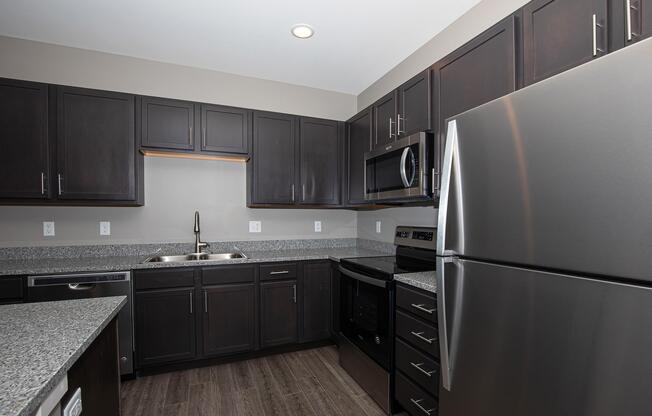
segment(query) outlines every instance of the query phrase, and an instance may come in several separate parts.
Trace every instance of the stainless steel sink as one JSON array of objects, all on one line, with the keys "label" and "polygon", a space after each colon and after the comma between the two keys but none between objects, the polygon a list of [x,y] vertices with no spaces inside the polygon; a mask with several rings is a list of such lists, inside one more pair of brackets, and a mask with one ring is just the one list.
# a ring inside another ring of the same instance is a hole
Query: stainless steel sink
[{"label": "stainless steel sink", "polygon": [[175,262],[200,261],[210,261],[234,259],[246,259],[247,257],[242,253],[217,253],[213,254],[207,253],[193,253],[193,254],[166,256],[157,256],[149,258],[145,260],[146,263],[153,262],[166,262],[164,263]]}]

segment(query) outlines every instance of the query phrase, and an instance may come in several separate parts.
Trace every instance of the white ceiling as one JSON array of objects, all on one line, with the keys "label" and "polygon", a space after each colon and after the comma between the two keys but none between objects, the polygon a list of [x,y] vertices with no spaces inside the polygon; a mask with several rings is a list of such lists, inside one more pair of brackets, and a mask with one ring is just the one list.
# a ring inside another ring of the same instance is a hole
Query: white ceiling
[{"label": "white ceiling", "polygon": [[[0,0],[0,34],[8,36],[203,68],[347,93],[358,94],[477,3],[480,0],[321,0],[88,0]],[[315,35],[309,40],[300,40],[290,36],[290,27],[297,23],[308,23],[315,29]]]}]

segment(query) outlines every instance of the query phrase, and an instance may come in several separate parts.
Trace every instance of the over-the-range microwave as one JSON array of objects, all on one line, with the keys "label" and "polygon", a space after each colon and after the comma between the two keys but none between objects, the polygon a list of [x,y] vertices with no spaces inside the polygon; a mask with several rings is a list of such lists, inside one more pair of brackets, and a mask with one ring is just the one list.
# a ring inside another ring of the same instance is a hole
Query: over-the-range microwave
[{"label": "over-the-range microwave", "polygon": [[365,194],[365,200],[374,201],[402,201],[428,199],[432,197],[433,186],[431,184],[432,177],[433,150],[434,142],[433,135],[425,132],[419,132],[365,153],[365,168],[364,172]]}]

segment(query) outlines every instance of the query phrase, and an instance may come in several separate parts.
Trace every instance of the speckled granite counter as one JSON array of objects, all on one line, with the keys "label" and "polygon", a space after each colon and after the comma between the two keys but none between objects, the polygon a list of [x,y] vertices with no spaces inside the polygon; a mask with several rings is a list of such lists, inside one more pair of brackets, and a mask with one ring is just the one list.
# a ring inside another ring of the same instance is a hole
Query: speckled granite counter
[{"label": "speckled granite counter", "polygon": [[38,408],[50,392],[60,381],[70,368],[115,316],[126,302],[126,296],[100,298],[0,306],[0,364],[2,369],[0,373],[0,416],[31,416]]},{"label": "speckled granite counter", "polygon": [[396,274],[394,277],[395,280],[433,293],[437,293],[436,275],[436,271],[428,271],[424,272],[418,272],[412,273]]},{"label": "speckled granite counter", "polygon": [[[210,261],[196,261],[165,263],[144,263],[147,256],[94,257],[60,258],[33,258],[22,260],[15,259],[9,260],[0,260],[0,276],[87,272],[97,272],[153,268],[202,266],[241,263],[257,263],[329,259],[337,261],[343,258],[381,256],[390,255],[386,252],[365,248],[353,247],[341,247],[337,248],[322,248],[252,251],[244,251],[248,258]],[[159,254],[179,254],[163,252]]]}]

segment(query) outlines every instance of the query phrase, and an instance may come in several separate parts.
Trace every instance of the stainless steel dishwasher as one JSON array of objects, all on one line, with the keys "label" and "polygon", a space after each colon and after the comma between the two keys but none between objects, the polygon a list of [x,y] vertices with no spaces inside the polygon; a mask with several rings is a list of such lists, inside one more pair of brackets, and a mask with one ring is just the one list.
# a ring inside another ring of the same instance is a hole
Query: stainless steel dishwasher
[{"label": "stainless steel dishwasher", "polygon": [[134,349],[133,340],[132,295],[131,276],[130,272],[108,272],[104,273],[91,273],[50,275],[28,276],[27,298],[29,302],[36,302],[116,296],[127,296],[127,302],[118,315],[120,369],[121,375],[133,374],[133,353]]}]

